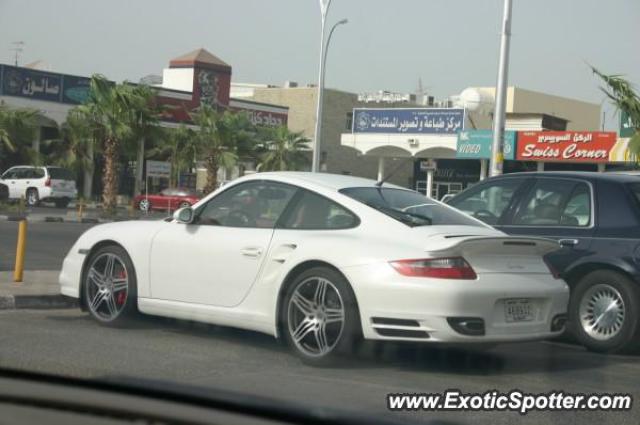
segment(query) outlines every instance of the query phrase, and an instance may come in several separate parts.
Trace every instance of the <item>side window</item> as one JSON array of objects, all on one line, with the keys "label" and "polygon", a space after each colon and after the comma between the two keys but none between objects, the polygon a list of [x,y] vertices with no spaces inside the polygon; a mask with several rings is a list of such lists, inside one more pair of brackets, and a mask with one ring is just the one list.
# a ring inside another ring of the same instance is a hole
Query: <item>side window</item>
[{"label": "side window", "polygon": [[513,220],[513,224],[518,225],[543,226],[586,226],[590,225],[591,208],[590,191],[586,184],[568,180],[543,178],[538,181],[524,199]]},{"label": "side window", "polygon": [[2,175],[2,179],[15,179],[16,177],[16,173],[17,169],[11,169],[7,171]]},{"label": "side window", "polygon": [[580,182],[575,188],[561,215],[561,224],[571,226],[589,226],[591,219],[591,194],[587,185]]},{"label": "side window", "polygon": [[29,177],[32,178],[38,179],[43,178],[45,177],[45,173],[44,169],[40,168],[31,168],[30,171]]},{"label": "side window", "polygon": [[358,218],[352,213],[338,204],[324,197],[309,191],[303,190],[301,195],[293,207],[287,214],[282,227],[287,229],[328,230],[344,229],[354,227],[358,225]]},{"label": "side window", "polygon": [[450,205],[491,225],[499,224],[497,223],[509,205],[517,189],[521,186],[525,179],[519,178],[507,178],[496,182],[481,186],[475,187],[468,193],[463,193],[449,202]]},{"label": "side window", "polygon": [[30,170],[26,168],[17,168],[14,173],[14,179],[24,179],[29,178],[30,174]]},{"label": "side window", "polygon": [[207,225],[218,225],[230,227],[263,228],[273,228],[276,222],[293,196],[297,188],[272,182],[259,182],[251,182],[237,185],[221,193],[210,200],[197,211],[195,223]]}]

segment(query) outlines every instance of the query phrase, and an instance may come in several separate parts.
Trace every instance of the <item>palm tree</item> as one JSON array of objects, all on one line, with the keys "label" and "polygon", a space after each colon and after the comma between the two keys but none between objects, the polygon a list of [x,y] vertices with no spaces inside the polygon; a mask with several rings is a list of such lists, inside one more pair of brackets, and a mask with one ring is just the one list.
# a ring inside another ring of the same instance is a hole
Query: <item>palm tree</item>
[{"label": "palm tree", "polygon": [[196,133],[184,125],[182,125],[176,129],[165,129],[164,133],[155,146],[147,151],[147,157],[160,160],[169,161],[171,166],[170,186],[177,186],[179,176],[182,171],[189,168],[196,162],[197,148],[195,141],[196,137]]},{"label": "palm tree", "polygon": [[[34,138],[37,125],[37,121],[38,112],[34,110],[26,108],[10,108],[3,104],[0,104],[0,154],[4,151],[13,152],[23,151],[23,156],[29,156],[25,150],[29,151],[29,146],[32,142]],[[3,154],[0,157],[0,165],[3,165],[1,159],[7,156]]]},{"label": "palm tree", "polygon": [[60,127],[60,139],[45,141],[44,144],[53,145],[50,156],[50,160],[54,163],[74,170],[78,173],[84,173],[83,192],[83,196],[86,200],[91,197],[91,193],[93,177],[95,166],[94,161],[95,139],[94,133],[91,126],[91,117],[87,115],[86,110],[81,107],[75,107],[69,111],[66,121]]},{"label": "palm tree", "polygon": [[158,126],[159,120],[159,116],[163,109],[154,102],[156,93],[154,89],[146,85],[130,85],[126,84],[125,86],[131,101],[130,121],[131,135],[129,146],[136,146],[136,177],[134,187],[134,195],[139,194],[142,188],[143,172],[143,166],[145,147],[145,143],[161,137],[162,129]]},{"label": "palm tree", "polygon": [[629,142],[629,150],[637,156],[635,157],[640,157],[640,96],[633,85],[627,80],[618,75],[608,75],[604,74],[594,67],[590,67],[594,73],[606,84],[601,89],[605,94],[609,98],[619,111],[623,111],[628,115],[635,130],[635,132]]},{"label": "palm tree", "polygon": [[93,121],[92,125],[94,130],[102,139],[102,150],[104,162],[102,179],[103,183],[103,191],[102,196],[103,208],[107,214],[112,214],[115,210],[117,204],[118,184],[118,161],[122,142],[126,140],[132,135],[131,120],[131,113],[133,109],[134,99],[130,89],[122,85],[114,85],[101,75],[95,75],[91,77],[89,97],[85,109]]},{"label": "palm tree", "polygon": [[280,126],[275,128],[265,129],[266,140],[262,143],[262,152],[258,169],[261,171],[275,171],[298,170],[308,163],[309,139],[305,137],[302,132],[292,132],[285,126]]},{"label": "palm tree", "polygon": [[198,128],[195,139],[197,155],[203,159],[207,173],[207,177],[204,192],[208,193],[216,189],[218,185],[218,172],[221,167],[230,168],[236,163],[238,156],[238,144],[242,134],[236,131],[240,120],[228,111],[221,113],[208,105],[201,105],[192,115],[192,120]]}]

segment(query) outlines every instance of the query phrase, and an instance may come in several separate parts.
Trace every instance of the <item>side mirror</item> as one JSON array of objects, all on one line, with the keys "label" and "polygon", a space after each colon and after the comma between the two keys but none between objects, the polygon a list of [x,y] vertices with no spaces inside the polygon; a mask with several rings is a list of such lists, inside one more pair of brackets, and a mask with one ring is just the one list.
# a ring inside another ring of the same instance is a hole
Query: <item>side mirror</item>
[{"label": "side mirror", "polygon": [[185,224],[189,224],[193,222],[194,216],[194,212],[192,208],[190,207],[185,207],[179,209],[174,212],[173,217],[177,222]]}]

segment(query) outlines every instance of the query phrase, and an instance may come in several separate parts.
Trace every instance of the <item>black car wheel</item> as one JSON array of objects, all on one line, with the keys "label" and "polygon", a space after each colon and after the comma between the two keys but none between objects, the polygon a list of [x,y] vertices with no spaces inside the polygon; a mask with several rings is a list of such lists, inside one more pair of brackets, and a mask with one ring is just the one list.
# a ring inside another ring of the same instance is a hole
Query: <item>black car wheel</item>
[{"label": "black car wheel", "polygon": [[638,344],[640,335],[640,324],[638,323],[640,303],[640,292],[636,284],[623,274],[610,270],[597,270],[586,275],[578,283],[573,292],[569,306],[571,327],[575,335],[582,344],[590,350],[605,353],[616,353],[632,351]]},{"label": "black car wheel", "polygon": [[93,318],[102,324],[118,326],[126,322],[126,319],[134,315],[137,310],[137,286],[136,277],[132,261],[124,249],[118,246],[106,246],[96,251],[89,260],[83,276],[83,289],[85,306]]},{"label": "black car wheel", "polygon": [[333,364],[340,356],[351,352],[360,334],[360,324],[355,297],[346,279],[335,270],[324,267],[315,267],[304,272],[297,276],[293,284],[288,287],[281,310],[282,331],[289,346],[305,363],[317,366]]},{"label": "black car wheel", "polygon": [[31,188],[26,191],[26,204],[31,207],[33,207],[38,205],[40,200],[38,190],[34,188]]}]

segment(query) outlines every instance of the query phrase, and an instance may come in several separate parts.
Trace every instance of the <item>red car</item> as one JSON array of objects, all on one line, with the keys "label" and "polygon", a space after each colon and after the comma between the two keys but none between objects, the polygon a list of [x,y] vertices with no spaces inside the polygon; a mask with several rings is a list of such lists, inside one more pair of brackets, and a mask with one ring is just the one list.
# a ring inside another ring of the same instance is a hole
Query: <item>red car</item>
[{"label": "red car", "polygon": [[195,192],[191,190],[183,188],[167,188],[157,194],[139,195],[134,198],[134,203],[135,207],[142,211],[161,210],[175,210],[179,208],[190,206],[200,200],[200,196]]}]

